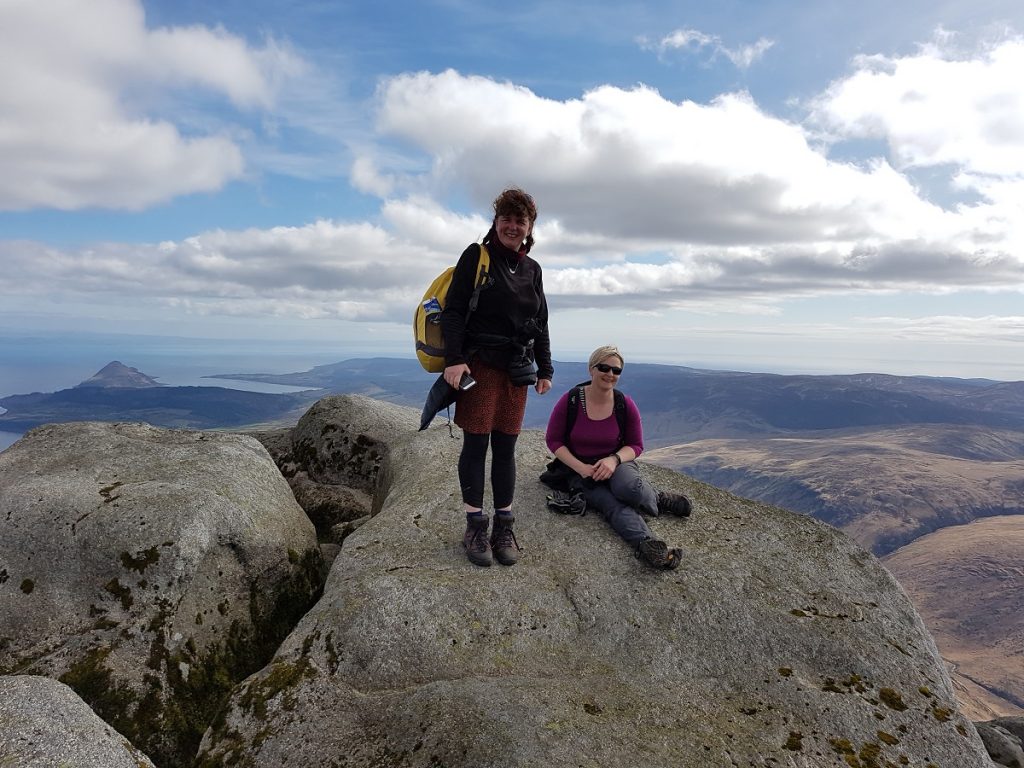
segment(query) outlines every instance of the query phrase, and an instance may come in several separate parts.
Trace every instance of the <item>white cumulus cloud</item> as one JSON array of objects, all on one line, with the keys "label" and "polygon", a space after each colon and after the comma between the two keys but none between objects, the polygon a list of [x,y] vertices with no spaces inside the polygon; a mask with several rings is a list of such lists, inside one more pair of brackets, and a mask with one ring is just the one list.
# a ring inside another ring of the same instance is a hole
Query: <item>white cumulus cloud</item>
[{"label": "white cumulus cloud", "polygon": [[887,142],[898,168],[951,165],[969,177],[1024,178],[1024,42],[1024,37],[1001,41],[969,59],[937,45],[924,47],[918,54],[903,57],[867,56],[856,59],[854,73],[832,84],[814,104],[813,118],[836,139],[877,138]]},{"label": "white cumulus cloud", "polygon": [[272,41],[257,49],[224,30],[200,27],[148,29],[140,0],[5,0],[0,6],[0,130],[0,209],[56,208],[70,210],[91,207],[139,209],[191,192],[216,190],[245,171],[242,152],[230,136],[182,130],[169,116],[148,111],[164,92],[183,87],[198,88],[243,109],[266,108],[273,103],[281,83],[301,68],[299,59]]},{"label": "white cumulus cloud", "polygon": [[595,233],[630,244],[669,245],[684,243],[740,244],[905,238],[955,227],[942,210],[921,199],[908,181],[880,162],[867,169],[834,162],[809,145],[803,128],[765,113],[745,94],[727,94],[708,104],[669,102],[654,90],[641,86],[628,90],[605,85],[564,103],[543,98],[520,86],[450,72],[403,75],[389,81],[381,94],[381,130],[415,145],[428,157],[426,174],[414,177],[408,186],[468,184],[479,203],[489,202],[496,181],[528,180],[531,193],[556,208],[541,209],[541,222],[552,217],[572,233]]},{"label": "white cumulus cloud", "polygon": [[[483,215],[499,184],[516,183],[528,189],[539,202],[538,251],[553,258],[546,279],[552,294],[582,305],[603,293],[613,303],[648,309],[724,294],[783,297],[824,291],[940,290],[946,287],[1020,286],[1024,281],[1021,253],[1013,248],[1021,216],[1011,200],[944,207],[927,199],[913,180],[882,157],[857,163],[833,160],[807,127],[766,113],[746,93],[726,94],[709,103],[671,102],[652,89],[603,86],[566,101],[548,100],[519,85],[451,72],[406,74],[387,81],[380,92],[380,131],[419,150],[419,173],[412,158],[389,177],[391,195],[441,193],[447,188],[468,189]],[[387,175],[385,161],[375,171]]]},{"label": "white cumulus cloud", "polygon": [[427,201],[394,202],[383,214],[389,228],[358,222],[316,221],[304,226],[206,232],[181,240],[150,244],[99,243],[83,248],[58,248],[34,242],[0,241],[0,267],[7,278],[0,283],[0,295],[11,297],[84,296],[100,305],[126,302],[156,302],[175,306],[193,314],[262,317],[280,312],[290,317],[329,317],[347,320],[407,320],[424,287],[488,226],[487,219],[454,217]]}]

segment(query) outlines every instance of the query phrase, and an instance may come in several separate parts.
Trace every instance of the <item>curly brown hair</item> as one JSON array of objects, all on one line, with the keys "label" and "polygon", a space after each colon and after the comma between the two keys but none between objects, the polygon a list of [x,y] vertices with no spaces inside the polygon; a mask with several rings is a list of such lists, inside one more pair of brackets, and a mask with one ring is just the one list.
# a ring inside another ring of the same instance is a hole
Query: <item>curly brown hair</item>
[{"label": "curly brown hair", "polygon": [[503,190],[494,201],[493,206],[495,217],[506,215],[525,215],[531,222],[535,223],[538,215],[537,207],[532,197],[522,189],[515,187]]},{"label": "curly brown hair", "polygon": [[[532,225],[536,222],[538,215],[537,207],[532,197],[522,189],[515,187],[504,189],[493,202],[493,208],[495,213],[491,229],[483,241],[487,244],[496,234],[495,226],[498,216],[526,216]],[[528,253],[534,243],[531,225],[531,232],[527,235],[523,252]]]}]

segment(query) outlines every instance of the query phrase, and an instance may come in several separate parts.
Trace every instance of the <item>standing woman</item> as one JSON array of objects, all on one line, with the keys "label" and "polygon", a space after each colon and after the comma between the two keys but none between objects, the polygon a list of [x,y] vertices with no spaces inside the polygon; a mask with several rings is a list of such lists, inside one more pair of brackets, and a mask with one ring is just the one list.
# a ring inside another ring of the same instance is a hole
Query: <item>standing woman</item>
[{"label": "standing woman", "polygon": [[[540,395],[550,391],[553,372],[548,331],[548,315],[540,265],[528,255],[534,241],[532,234],[538,211],[532,198],[518,187],[504,190],[493,203],[494,220],[483,242],[490,256],[490,285],[480,292],[475,310],[469,313],[470,301],[474,291],[481,246],[473,243],[463,252],[456,266],[441,319],[446,351],[445,381],[457,389],[464,374],[471,374],[477,385],[459,392],[454,421],[465,433],[458,471],[467,524],[463,540],[470,562],[489,567],[494,559],[504,565],[515,565],[520,549],[514,535],[515,444],[523,422],[528,387],[532,384]],[[485,461],[488,445],[491,450],[491,484],[495,512],[493,529],[488,536],[489,518],[483,511]]]},{"label": "standing woman", "polygon": [[579,385],[562,396],[552,410],[546,433],[547,446],[561,464],[560,475],[568,475],[568,488],[583,493],[589,507],[597,509],[619,535],[636,550],[637,555],[657,568],[676,569],[683,553],[655,537],[642,515],[656,516],[663,512],[685,518],[690,515],[691,505],[685,495],[655,490],[643,476],[635,460],[643,451],[643,433],[640,413],[633,399],[615,390],[624,366],[623,356],[615,346],[603,346],[593,351],[589,360],[590,382]]}]

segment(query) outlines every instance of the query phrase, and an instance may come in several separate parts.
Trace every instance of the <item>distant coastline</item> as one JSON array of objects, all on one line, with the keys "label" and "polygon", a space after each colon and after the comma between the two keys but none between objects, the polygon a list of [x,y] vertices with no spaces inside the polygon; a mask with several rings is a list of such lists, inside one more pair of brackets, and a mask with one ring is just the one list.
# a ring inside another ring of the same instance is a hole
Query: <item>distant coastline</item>
[{"label": "distant coastline", "polygon": [[[21,437],[22,433],[9,432],[5,431],[0,431],[0,451],[4,450],[15,442]],[[6,412],[6,408],[0,407],[0,415]]]},{"label": "distant coastline", "polygon": [[23,433],[16,433],[0,431],[0,451],[4,450],[15,442],[21,437]]},{"label": "distant coastline", "polygon": [[[209,376],[197,376],[195,377],[183,377],[180,383],[176,380],[174,386],[186,386],[219,387],[235,390],[269,394],[285,394],[312,390],[316,387],[305,387],[245,381],[225,378],[216,380]],[[25,432],[13,432],[0,430],[0,452],[12,445],[23,436]],[[0,406],[0,416],[7,410]]]},{"label": "distant coastline", "polygon": [[[290,394],[317,389],[316,385],[297,385],[225,377],[225,371],[266,375],[294,373],[368,352],[363,350],[337,348],[327,343],[263,342],[135,336],[120,334],[36,334],[23,336],[0,333],[0,397],[38,393],[51,393],[77,386],[110,360],[120,360],[153,376],[159,383],[169,387],[208,387],[266,394]],[[7,429],[0,428],[0,452],[19,440],[26,432],[13,425],[4,425]]]},{"label": "distant coastline", "polygon": [[[0,332],[0,397],[38,392],[53,392],[77,385],[95,373],[103,365],[112,360],[119,360],[152,376],[163,384],[171,386],[219,386],[237,389],[243,388],[223,381],[217,382],[203,377],[228,371],[260,373],[289,373],[359,355],[366,352],[323,343],[264,342],[141,336],[122,334],[56,334],[43,333],[21,336]],[[257,389],[246,386],[247,391],[282,393],[289,391],[281,388]]]}]

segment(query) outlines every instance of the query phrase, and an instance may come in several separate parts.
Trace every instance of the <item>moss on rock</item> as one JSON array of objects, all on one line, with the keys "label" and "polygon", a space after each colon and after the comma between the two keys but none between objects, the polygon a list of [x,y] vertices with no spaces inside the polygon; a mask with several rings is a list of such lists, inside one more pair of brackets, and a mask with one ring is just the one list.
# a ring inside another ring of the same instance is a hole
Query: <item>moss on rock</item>
[{"label": "moss on rock", "polygon": [[147,567],[159,561],[159,552],[157,547],[155,546],[139,552],[134,556],[127,552],[122,552],[120,557],[123,567],[127,569],[134,570],[141,574],[145,571]]},{"label": "moss on rock", "polygon": [[[160,765],[189,765],[205,732],[223,706],[235,685],[264,666],[288,633],[320,595],[325,574],[318,547],[301,554],[290,552],[290,573],[285,583],[272,585],[275,598],[269,606],[259,599],[269,585],[251,586],[249,621],[233,620],[223,639],[198,651],[194,637],[169,648],[168,638],[173,606],[167,601],[159,601],[157,612],[144,629],[151,634],[147,665],[153,672],[144,676],[142,689],[134,690],[116,677],[106,662],[113,648],[95,649],[60,678],[103,718]],[[308,662],[298,670],[278,670],[258,693],[269,698],[303,676],[309,667]],[[123,601],[131,593],[114,580],[106,589]]]},{"label": "moss on rock", "polygon": [[97,714],[101,718],[131,740],[130,734],[134,727],[129,712],[135,697],[127,685],[115,679],[111,671],[104,663],[113,649],[107,648],[97,648],[89,651],[65,673],[57,679],[74,690]]}]

